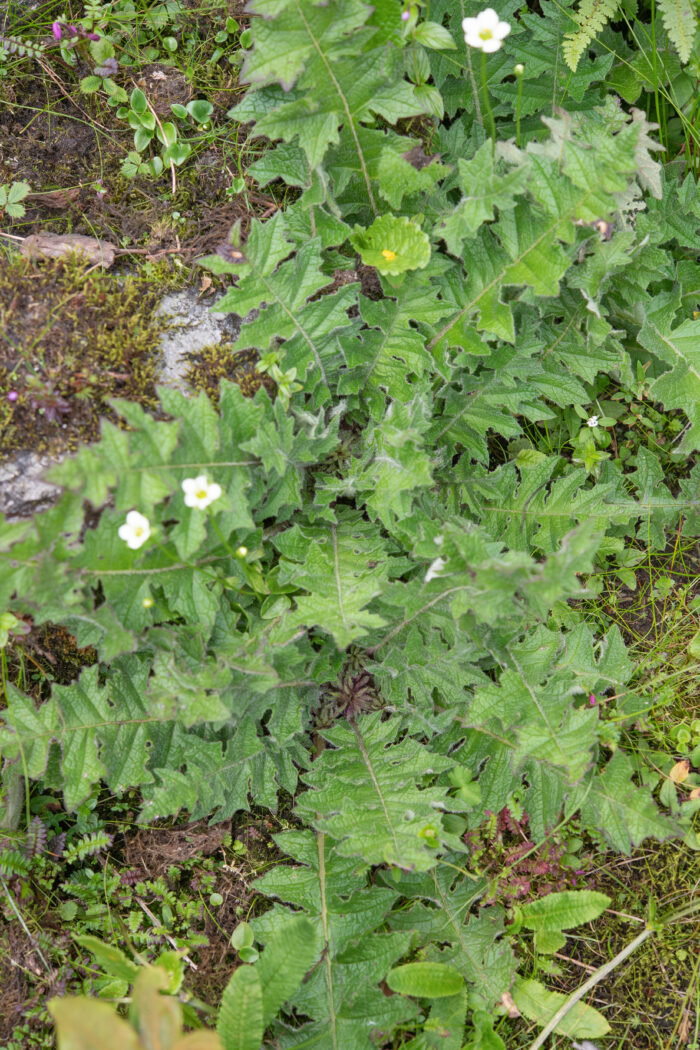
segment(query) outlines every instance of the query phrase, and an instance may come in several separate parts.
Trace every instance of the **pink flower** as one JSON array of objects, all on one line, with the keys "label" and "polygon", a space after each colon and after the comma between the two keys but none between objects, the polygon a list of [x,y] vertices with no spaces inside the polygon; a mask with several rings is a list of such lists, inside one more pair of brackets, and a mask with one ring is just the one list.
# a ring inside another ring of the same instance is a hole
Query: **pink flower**
[{"label": "pink flower", "polygon": [[52,24],[52,31],[54,38],[58,41],[62,39],[62,28],[59,22],[57,21]]},{"label": "pink flower", "polygon": [[19,393],[15,390],[10,390],[7,395],[7,399],[12,402],[18,401]]},{"label": "pink flower", "polygon": [[596,699],[595,695],[591,693],[589,697],[589,705],[592,707],[596,705]]},{"label": "pink flower", "polygon": [[402,12],[401,16],[401,20],[404,21],[408,21],[410,18],[410,11],[406,10]]},{"label": "pink flower", "polygon": [[100,37],[99,34],[95,33],[88,33],[86,37],[88,40],[95,41],[99,41]]}]

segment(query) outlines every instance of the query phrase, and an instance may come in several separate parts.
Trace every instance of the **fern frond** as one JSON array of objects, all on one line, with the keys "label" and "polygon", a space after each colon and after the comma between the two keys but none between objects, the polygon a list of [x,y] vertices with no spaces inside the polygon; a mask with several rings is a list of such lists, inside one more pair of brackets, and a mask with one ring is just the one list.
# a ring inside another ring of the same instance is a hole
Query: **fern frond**
[{"label": "fern frond", "polygon": [[72,863],[97,854],[111,845],[112,837],[104,831],[98,831],[83,835],[80,839],[70,845],[63,853],[63,859],[68,863]]},{"label": "fern frond", "polygon": [[6,878],[11,878],[19,876],[25,876],[29,873],[30,867],[29,859],[18,850],[7,849],[0,852],[0,874]]},{"label": "fern frond", "polygon": [[583,0],[574,16],[579,28],[572,32],[565,35],[562,48],[565,61],[571,70],[575,71],[584,51],[598,34],[617,13],[620,5],[620,0]]},{"label": "fern frond", "polygon": [[35,816],[30,823],[27,832],[27,836],[24,845],[24,852],[27,857],[31,857],[43,854],[47,846],[47,829],[45,824],[40,818]]},{"label": "fern frond", "polygon": [[690,56],[697,27],[697,18],[693,5],[687,0],[659,0],[659,8],[666,31],[682,62],[686,63]]},{"label": "fern frond", "polygon": [[37,59],[41,57],[45,49],[43,45],[35,43],[27,39],[16,35],[6,34],[0,32],[0,47],[10,53],[16,53],[21,56],[31,57]]}]

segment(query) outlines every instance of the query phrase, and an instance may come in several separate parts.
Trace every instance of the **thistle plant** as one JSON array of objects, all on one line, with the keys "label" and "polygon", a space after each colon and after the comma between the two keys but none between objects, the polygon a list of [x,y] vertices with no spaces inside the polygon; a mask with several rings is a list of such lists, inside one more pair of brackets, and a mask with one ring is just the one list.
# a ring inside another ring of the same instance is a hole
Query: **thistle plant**
[{"label": "thistle plant", "polygon": [[[143,821],[176,814],[221,821],[253,805],[275,809],[280,792],[292,798],[296,825],[276,838],[290,863],[272,867],[255,885],[271,906],[249,923],[258,948],[235,972],[221,1006],[218,1034],[233,1045],[373,1047],[372,1033],[426,1047],[503,1046],[502,998],[509,991],[522,1014],[544,1027],[562,1004],[554,991],[521,971],[501,907],[472,857],[475,830],[508,807],[536,851],[574,817],[589,840],[627,854],[646,838],[695,842],[689,798],[667,812],[624,744],[649,704],[619,630],[594,630],[580,609],[590,576],[643,537],[695,536],[699,525],[697,465],[671,489],[653,452],[641,451],[633,468],[612,451],[605,395],[641,375],[646,395],[687,420],[680,447],[689,457],[700,445],[696,353],[700,329],[679,289],[695,287],[697,264],[676,246],[694,242],[700,211],[694,186],[661,174],[650,123],[591,92],[573,111],[538,111],[543,85],[551,102],[559,86],[551,7],[530,15],[544,38],[541,83],[511,73],[520,53],[513,8],[462,19],[448,0],[431,3],[431,16],[456,47],[420,19],[420,6],[254,0],[249,49],[241,71],[247,93],[228,116],[270,144],[246,174],[264,187],[277,179],[295,188],[294,201],[201,262],[227,285],[215,309],[245,318],[233,351],[253,348],[278,385],[276,397],[261,388],[252,399],[224,379],[216,402],[162,388],[157,417],[126,401],[114,403],[124,427],[104,423],[100,442],[53,469],[63,499],[33,523],[1,525],[0,607],[63,624],[101,660],[39,704],[10,681],[0,740],[8,777],[20,762],[27,779],[60,784],[66,808],[75,808],[98,783],[116,795],[138,788]],[[520,928],[532,931],[544,956],[568,929],[598,917],[609,902],[593,890],[563,883],[555,844],[540,855],[558,877],[547,898],[531,901],[533,882],[521,856]],[[485,57],[504,45],[509,60],[482,70],[491,141],[485,143],[477,97],[469,93],[469,48]],[[560,1032],[593,1040],[609,1030],[603,1014],[581,1003]],[[593,60],[583,62],[580,84],[590,87],[601,74]],[[548,449],[540,436],[556,424],[568,439]],[[306,947],[294,965],[284,948],[298,936]],[[287,959],[289,981],[275,978],[277,954]],[[102,510],[84,528],[85,505]],[[432,93],[450,118],[441,123]]]}]

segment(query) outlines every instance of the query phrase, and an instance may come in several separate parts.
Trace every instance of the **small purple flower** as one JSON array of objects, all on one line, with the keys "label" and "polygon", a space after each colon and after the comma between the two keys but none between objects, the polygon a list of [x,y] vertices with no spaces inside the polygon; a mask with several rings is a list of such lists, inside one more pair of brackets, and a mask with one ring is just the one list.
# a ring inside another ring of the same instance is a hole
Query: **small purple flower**
[{"label": "small purple flower", "polygon": [[76,26],[71,24],[67,27],[69,32],[73,35],[78,35],[78,30]]},{"label": "small purple flower", "polygon": [[52,32],[55,40],[60,41],[62,38],[62,29],[61,25],[58,21],[52,22]]},{"label": "small purple flower", "polygon": [[409,20],[410,18],[410,13],[408,10],[404,10],[401,14],[401,20],[405,22]]},{"label": "small purple flower", "polygon": [[94,74],[100,77],[113,77],[118,71],[118,63],[116,58],[112,57],[107,57],[102,63],[93,70]]},{"label": "small purple flower", "polygon": [[7,399],[12,402],[18,401],[19,393],[15,390],[10,390],[7,395]]},{"label": "small purple flower", "polygon": [[589,696],[589,705],[592,707],[596,705],[596,699],[595,695],[591,693]]},{"label": "small purple flower", "polygon": [[86,36],[87,39],[93,41],[99,41],[100,37],[99,34],[95,33],[88,33]]}]

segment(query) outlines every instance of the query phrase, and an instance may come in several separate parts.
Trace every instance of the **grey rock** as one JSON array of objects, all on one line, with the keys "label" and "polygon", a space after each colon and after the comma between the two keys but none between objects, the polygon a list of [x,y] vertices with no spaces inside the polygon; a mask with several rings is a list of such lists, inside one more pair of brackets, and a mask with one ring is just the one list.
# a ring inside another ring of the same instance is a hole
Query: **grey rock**
[{"label": "grey rock", "polygon": [[159,382],[187,393],[188,387],[184,377],[188,367],[188,355],[210,345],[226,341],[231,342],[236,339],[241,329],[242,320],[237,314],[214,314],[210,311],[221,296],[204,300],[199,299],[196,290],[189,289],[163,297],[157,312],[170,315],[177,327],[163,334],[161,341],[162,359]]},{"label": "grey rock", "polygon": [[[236,314],[217,315],[211,312],[211,308],[221,296],[204,301],[199,299],[196,290],[189,289],[163,297],[158,309],[159,313],[170,315],[176,326],[162,335],[161,342],[162,357],[158,383],[178,389],[185,393],[190,392],[185,377],[188,366],[188,355],[209,345],[236,340],[243,320]],[[0,512],[11,521],[26,519],[46,509],[56,502],[60,495],[61,488],[45,480],[44,472],[61,459],[24,450],[17,453],[0,465]],[[252,310],[250,317],[257,316]]]},{"label": "grey rock", "polygon": [[12,521],[30,518],[37,513],[50,507],[58,498],[61,491],[60,487],[45,480],[43,475],[48,468],[59,461],[55,458],[26,450],[19,452],[0,465],[0,512]]}]

